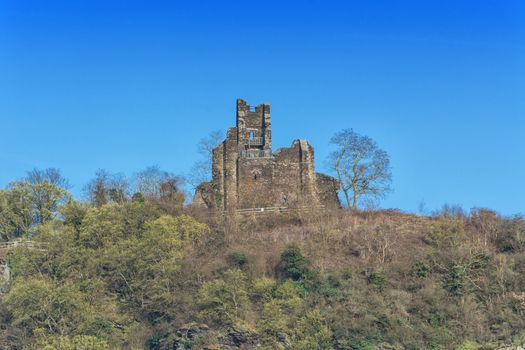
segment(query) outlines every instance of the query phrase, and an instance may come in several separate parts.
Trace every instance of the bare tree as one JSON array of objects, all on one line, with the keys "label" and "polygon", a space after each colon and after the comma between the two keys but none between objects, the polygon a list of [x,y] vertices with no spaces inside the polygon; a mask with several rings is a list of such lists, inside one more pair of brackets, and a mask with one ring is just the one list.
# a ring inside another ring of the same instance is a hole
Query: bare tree
[{"label": "bare tree", "polygon": [[129,184],[125,176],[121,173],[111,174],[103,169],[99,169],[96,173],[94,178],[85,186],[84,191],[88,199],[94,207],[99,207],[108,203],[113,202],[121,204],[127,201],[129,197]]},{"label": "bare tree", "polygon": [[63,177],[59,169],[55,168],[51,168],[41,169],[34,168],[33,170],[27,172],[27,175],[25,179],[28,183],[33,184],[33,185],[42,183],[46,181],[52,185],[62,188],[66,190],[70,189],[70,185],[67,179]]},{"label": "bare tree", "polygon": [[158,166],[151,166],[139,172],[133,177],[135,178],[134,183],[135,192],[134,197],[140,193],[140,196],[146,200],[156,203],[167,212],[174,215],[180,212],[182,209],[185,198],[185,194],[181,191],[184,181],[181,177],[169,172],[161,170]]},{"label": "bare tree", "polygon": [[212,176],[212,171],[213,149],[219,145],[223,139],[223,133],[217,130],[212,132],[206,137],[201,139],[197,146],[199,154],[202,156],[202,159],[196,162],[191,169],[190,173],[187,177],[190,184],[195,189],[200,183],[210,181]]},{"label": "bare tree", "polygon": [[347,206],[356,209],[359,201],[362,197],[375,200],[382,197],[391,190],[390,186],[392,177],[391,173],[389,156],[384,150],[380,149],[377,145],[371,138],[359,134],[350,129],[345,129],[337,133],[331,138],[331,143],[337,147],[329,156],[328,163],[340,182],[341,190],[345,198]]},{"label": "bare tree", "polygon": [[213,149],[219,145],[223,138],[223,134],[221,130],[216,130],[209,133],[206,137],[201,139],[198,144],[198,151],[203,157],[211,162],[213,153]]},{"label": "bare tree", "polygon": [[162,184],[170,179],[174,178],[176,176],[166,171],[161,170],[158,166],[150,166],[134,175],[134,191],[142,194],[143,197],[147,199],[156,198],[160,198],[162,189]]}]

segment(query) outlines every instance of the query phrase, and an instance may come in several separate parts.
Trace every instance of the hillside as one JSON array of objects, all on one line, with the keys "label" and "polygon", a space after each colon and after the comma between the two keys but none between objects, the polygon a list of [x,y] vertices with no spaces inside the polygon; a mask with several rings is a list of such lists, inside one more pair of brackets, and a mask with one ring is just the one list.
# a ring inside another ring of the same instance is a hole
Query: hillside
[{"label": "hillside", "polygon": [[39,243],[39,248],[18,246],[6,256],[12,274],[0,303],[1,324],[0,343],[6,349],[382,349],[496,349],[525,343],[525,222],[521,217],[506,218],[484,208],[465,214],[446,210],[431,217],[421,217],[394,211],[374,211],[368,212],[341,210],[250,215],[233,220],[187,209],[169,214],[157,204],[149,201],[137,200],[94,207],[72,200],[60,209],[61,216],[37,227],[32,239]]}]

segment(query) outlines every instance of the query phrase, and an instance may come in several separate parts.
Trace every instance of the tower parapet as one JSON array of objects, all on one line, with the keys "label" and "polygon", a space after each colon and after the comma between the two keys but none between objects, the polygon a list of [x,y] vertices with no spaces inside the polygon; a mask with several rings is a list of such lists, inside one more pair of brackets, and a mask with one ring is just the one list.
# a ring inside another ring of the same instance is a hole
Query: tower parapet
[{"label": "tower parapet", "polygon": [[[270,105],[265,103],[252,107],[243,100],[238,98],[237,103],[236,125],[237,127],[237,135],[239,150],[241,156],[255,157],[257,155],[270,156],[272,147],[271,138]],[[256,152],[256,150],[262,151],[264,152]]]}]

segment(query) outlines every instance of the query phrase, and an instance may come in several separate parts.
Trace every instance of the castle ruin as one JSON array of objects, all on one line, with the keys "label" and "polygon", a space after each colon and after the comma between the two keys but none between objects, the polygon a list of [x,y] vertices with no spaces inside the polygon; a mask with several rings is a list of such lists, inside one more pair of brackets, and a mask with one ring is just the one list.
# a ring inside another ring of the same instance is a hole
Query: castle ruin
[{"label": "castle ruin", "polygon": [[272,140],[269,104],[260,104],[254,108],[241,99],[237,99],[236,126],[228,129],[226,139],[213,150],[212,181],[200,184],[196,190],[193,204],[223,211],[253,208],[318,206],[339,207],[340,203],[337,195],[338,187],[337,179],[314,171],[314,148],[305,140],[294,140],[290,148],[281,148],[272,153]]}]

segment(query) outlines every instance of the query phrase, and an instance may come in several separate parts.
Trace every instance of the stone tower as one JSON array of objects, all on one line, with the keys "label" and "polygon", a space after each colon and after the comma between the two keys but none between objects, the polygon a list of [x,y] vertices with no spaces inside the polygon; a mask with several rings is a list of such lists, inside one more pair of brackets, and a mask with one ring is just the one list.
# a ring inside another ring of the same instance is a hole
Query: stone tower
[{"label": "stone tower", "polygon": [[236,118],[237,136],[239,148],[242,157],[254,158],[261,157],[271,157],[271,135],[270,108],[269,104],[261,104],[252,109],[245,101],[238,99],[237,101]]},{"label": "stone tower", "polygon": [[272,142],[270,112],[270,104],[260,104],[252,108],[243,99],[238,99],[236,106],[236,127],[228,129],[226,140],[213,150],[212,181],[201,184],[197,189],[194,199],[194,204],[222,210],[230,210],[252,208],[305,206],[340,206],[337,195],[338,183],[334,178],[314,171],[314,152],[312,146],[305,140],[295,140],[290,148],[281,148],[272,153]]}]

